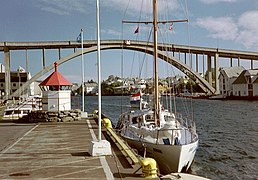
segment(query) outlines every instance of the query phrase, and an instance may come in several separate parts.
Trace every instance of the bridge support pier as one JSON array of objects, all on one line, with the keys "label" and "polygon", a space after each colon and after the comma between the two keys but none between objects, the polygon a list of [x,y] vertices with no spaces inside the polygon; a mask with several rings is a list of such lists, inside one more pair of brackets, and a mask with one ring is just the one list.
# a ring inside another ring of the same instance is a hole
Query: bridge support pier
[{"label": "bridge support pier", "polygon": [[211,55],[208,55],[207,58],[207,79],[208,83],[212,85],[212,66]]},{"label": "bridge support pier", "polygon": [[45,59],[46,58],[45,53],[45,48],[43,48],[42,51],[42,55],[43,59],[42,57],[42,64],[44,70],[46,64]]},{"label": "bridge support pier", "polygon": [[10,52],[9,48],[5,47],[4,48],[4,57],[5,73],[5,99],[8,99],[9,98],[11,91],[10,93],[11,86],[10,71]]},{"label": "bridge support pier", "polygon": [[219,58],[219,54],[217,53],[215,53],[214,60],[214,64],[215,78],[215,84],[216,94],[219,94],[219,71],[218,66]]},{"label": "bridge support pier", "polygon": [[196,54],[196,72],[198,73],[199,72],[198,63],[198,54]]}]

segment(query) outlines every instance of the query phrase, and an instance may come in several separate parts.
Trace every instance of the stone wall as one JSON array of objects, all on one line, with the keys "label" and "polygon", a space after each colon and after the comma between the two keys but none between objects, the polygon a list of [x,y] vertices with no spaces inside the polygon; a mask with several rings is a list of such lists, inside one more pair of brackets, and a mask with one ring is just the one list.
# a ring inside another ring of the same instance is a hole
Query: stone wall
[{"label": "stone wall", "polygon": [[30,112],[28,115],[24,116],[17,121],[23,123],[28,123],[28,122],[32,123],[43,122],[69,122],[81,120],[81,110],[79,109],[75,109],[75,110],[57,111],[45,111],[41,110],[35,111]]}]

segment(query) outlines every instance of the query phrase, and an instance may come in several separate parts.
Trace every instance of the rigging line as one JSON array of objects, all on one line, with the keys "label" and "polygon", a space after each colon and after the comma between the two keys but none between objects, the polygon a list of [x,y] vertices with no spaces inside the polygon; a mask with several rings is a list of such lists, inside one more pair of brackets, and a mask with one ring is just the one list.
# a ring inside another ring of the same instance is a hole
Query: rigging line
[{"label": "rigging line", "polygon": [[[173,88],[172,86],[173,90],[173,98],[174,110],[175,116],[177,112],[176,102],[176,99],[175,94],[176,96],[175,85],[174,80],[173,80],[172,84]],[[173,112],[172,109],[172,104],[171,95],[170,96],[170,100],[171,112]],[[171,93],[171,91],[169,92]]]},{"label": "rigging line", "polygon": [[[187,0],[185,0],[186,14],[186,18],[188,19],[187,24],[188,41],[189,53],[189,55],[191,55],[190,50],[190,44],[191,38],[190,33],[189,18],[188,7]],[[194,118],[193,115],[194,117],[193,104],[193,100],[191,97],[191,103],[190,101],[191,105],[191,111],[192,119]],[[193,96],[193,89],[191,84],[191,90]],[[192,60],[191,63],[192,64]],[[190,66],[192,67],[192,65]],[[198,64],[197,65],[198,67]]]},{"label": "rigging line", "polygon": [[[142,0],[140,13],[139,20],[139,22],[142,18],[142,12],[143,4],[143,0]],[[138,71],[139,69],[139,74],[138,78],[140,78],[140,66],[139,66],[139,67]],[[139,60],[139,65],[140,65],[140,63],[141,65],[140,58],[138,58],[138,62]],[[137,39],[139,37],[139,33],[137,33]],[[137,55],[138,53],[138,57],[139,57],[140,56],[138,52]],[[139,23],[138,26],[137,28],[139,28]],[[143,61],[144,61],[144,60],[143,59]]]},{"label": "rigging line", "polygon": [[[188,24],[186,25],[189,25],[188,15],[188,11],[184,9],[182,3],[180,3],[181,7],[186,11],[184,11],[186,15],[186,20],[172,21],[168,21],[171,22],[187,22]],[[186,113],[189,114],[190,114],[189,111],[188,105],[187,105],[186,101],[182,101],[186,99],[184,98],[182,98],[181,100]],[[187,26],[188,38],[188,47],[190,47],[189,43],[190,42],[190,38],[189,33],[190,35],[189,30],[189,26]],[[175,68],[171,68],[174,74],[175,74],[174,69]],[[190,48],[189,49],[189,60],[190,58]],[[166,52],[168,56],[168,52],[166,50]],[[185,4],[186,2],[186,0],[185,0]],[[175,102],[175,99],[174,100]],[[191,106],[192,108],[192,105]]]},{"label": "rigging line", "polygon": [[[122,80],[124,76],[123,70],[124,62],[124,43],[122,43],[121,56],[121,76]],[[123,81],[122,88],[121,103],[121,110],[120,114],[122,114],[123,110],[123,105],[122,107],[123,101],[123,94],[124,90],[123,85],[124,87],[124,83]],[[122,29],[122,39],[124,39],[124,27],[123,22],[121,27]]]},{"label": "rigging line", "polygon": [[148,37],[147,45],[145,51],[144,58],[140,69],[139,76],[140,77],[141,77],[141,73],[144,65],[144,62],[146,58],[147,54],[146,55],[147,48],[150,42],[151,37],[153,28],[152,27]]},{"label": "rigging line", "polygon": [[[124,20],[126,14],[130,3],[130,0],[128,1],[122,20]],[[122,21],[123,22],[123,21]],[[123,24],[123,23],[122,24]]]},{"label": "rigging line", "polygon": [[[173,95],[174,99],[173,97],[174,103],[173,102],[174,106],[174,114],[176,114],[176,109],[175,96],[174,85],[172,78],[172,76],[171,72],[174,72],[174,76],[175,75],[174,68],[171,64],[170,69],[168,65],[166,66],[167,68],[167,73],[169,78],[168,79],[169,95],[169,106],[167,103],[167,107],[170,107],[168,108],[171,113],[173,112],[172,101],[172,91],[173,89],[173,94],[174,96]],[[167,24],[166,22],[165,27],[165,34],[166,38],[168,41],[168,43],[170,38],[170,34],[168,30],[169,29],[170,31],[170,26],[172,26],[172,22],[168,28]],[[165,18],[163,19],[170,19],[168,18],[169,16],[169,6],[168,1],[166,1],[165,12],[164,14]],[[168,61],[168,54],[169,54],[167,51],[167,60],[165,61]],[[173,70],[170,72],[169,69]],[[172,80],[173,82],[172,82],[170,81]],[[171,82],[172,84],[171,86]],[[166,95],[167,97],[167,94]],[[167,102],[168,104],[168,101]]]},{"label": "rigging line", "polygon": [[[165,39],[163,37],[163,33],[162,35],[161,28],[158,28],[159,32],[160,36],[161,34],[162,40],[162,44],[165,44]],[[164,105],[166,102],[166,106],[168,110],[168,97],[166,92],[165,95],[165,103],[163,102]],[[168,69],[165,68],[169,67],[166,65],[168,64],[164,64],[163,68],[164,66],[164,72],[166,72],[167,69],[167,71],[168,73]],[[168,63],[168,58],[164,58],[164,55],[162,59],[166,60],[164,61]],[[165,36],[166,34],[166,27],[165,30],[162,30],[163,31],[165,32]],[[166,26],[165,25],[161,27],[164,27],[162,29]]]},{"label": "rigging line", "polygon": [[[182,1],[178,0],[181,8],[183,9],[183,11],[186,17],[188,17],[187,7],[185,8],[185,6],[183,5],[183,2],[182,2],[183,0]],[[186,1],[186,0],[185,0]],[[186,3],[186,2],[185,2]]]},{"label": "rigging line", "polygon": [[[130,78],[131,77],[132,77],[134,61],[135,59],[136,53],[134,50],[133,55],[133,60],[131,66]],[[142,1],[140,10],[139,21],[141,20],[142,12],[143,4],[143,0]],[[137,33],[136,38],[135,40],[138,41],[139,39],[139,33]],[[127,22],[123,20],[122,23],[123,23]],[[139,24],[138,22],[138,27],[136,28],[139,28]]]},{"label": "rigging line", "polygon": [[[121,59],[121,76],[123,79],[124,75],[123,71],[124,61],[124,43],[122,43]],[[122,20],[123,21],[126,15],[130,2],[130,0],[128,2],[125,10],[124,13]],[[123,97],[122,99],[124,90],[122,87],[121,105],[121,114],[123,111],[123,105],[122,107],[123,101]],[[121,26],[122,30],[122,41],[124,38],[124,25],[122,22],[122,28]],[[124,87],[124,83],[123,81],[123,85]]]},{"label": "rigging line", "polygon": [[[174,97],[174,111],[175,109],[174,113],[176,114],[176,108],[177,110],[175,100],[175,95]],[[167,50],[165,52],[167,56],[166,60],[165,60],[168,64],[168,57],[170,56]],[[170,96],[170,112],[172,112],[172,106],[171,95]],[[163,36],[161,32],[160,31],[161,37],[163,44],[165,44],[165,41]],[[175,75],[175,73],[172,63],[171,65],[171,69],[173,74]],[[170,89],[170,94],[171,94],[171,90]],[[174,92],[174,89],[173,90]]]},{"label": "rigging line", "polygon": [[133,53],[133,58],[131,66],[130,77],[132,77],[133,65],[134,65],[135,55],[135,50]]},{"label": "rigging line", "polygon": [[[144,55],[145,54],[144,59],[141,70],[140,72],[143,73],[143,69],[145,64],[145,72],[144,76],[147,77],[148,73],[148,64],[149,56],[147,56],[148,54],[146,53],[147,51],[147,45],[145,51]],[[150,42],[153,32],[153,26],[150,26],[148,30],[149,32],[149,34],[145,33],[148,45],[151,44],[152,46],[152,43]],[[151,1],[146,1],[145,10],[145,12],[149,12],[147,11],[151,9],[152,5],[153,5]],[[153,17],[152,15],[154,14],[151,13],[147,13],[146,15],[146,19],[152,21]],[[145,28],[146,30],[148,29],[146,28]],[[142,76],[142,74],[139,75]],[[147,25],[146,23],[145,25]]]},{"label": "rigging line", "polygon": [[[160,33],[163,45],[165,45],[164,37],[163,36],[161,32]],[[169,57],[170,55],[167,49],[165,49],[166,56]],[[169,63],[168,60],[168,59],[167,57],[165,61],[168,63]],[[173,74],[175,74],[175,72],[173,68],[172,71],[173,69]],[[173,66],[172,63],[171,66]],[[160,31],[160,30],[159,29],[159,31]]]}]

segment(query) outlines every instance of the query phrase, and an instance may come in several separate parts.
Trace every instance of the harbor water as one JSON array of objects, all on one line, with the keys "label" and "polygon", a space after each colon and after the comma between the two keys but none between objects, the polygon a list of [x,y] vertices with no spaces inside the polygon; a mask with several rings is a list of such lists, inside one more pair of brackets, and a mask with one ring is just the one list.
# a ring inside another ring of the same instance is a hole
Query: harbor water
[{"label": "harbor water", "polygon": [[[258,179],[258,101],[225,101],[215,100],[191,99],[183,100],[179,97],[177,100],[177,111],[187,112],[185,111],[193,112],[193,116],[195,120],[197,131],[199,135],[200,142],[193,165],[192,165],[190,173],[213,179]],[[110,118],[115,125],[120,114],[130,109],[129,100],[129,96],[104,96],[102,99],[102,112]],[[98,108],[98,98],[95,96],[85,96],[85,107],[87,112],[91,113]],[[81,96],[74,96],[72,99],[72,104],[73,108],[81,107]],[[190,103],[193,106],[189,106]]]}]

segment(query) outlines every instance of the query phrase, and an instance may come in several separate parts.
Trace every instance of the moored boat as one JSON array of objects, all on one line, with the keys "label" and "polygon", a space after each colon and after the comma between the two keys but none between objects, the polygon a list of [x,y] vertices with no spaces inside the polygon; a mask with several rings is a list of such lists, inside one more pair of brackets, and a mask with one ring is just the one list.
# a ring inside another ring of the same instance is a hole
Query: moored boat
[{"label": "moored boat", "polygon": [[5,110],[3,115],[2,120],[17,120],[22,117],[28,115],[31,111],[40,110],[41,108],[41,100],[39,96],[31,96],[24,99],[24,100],[15,104],[14,104],[7,106]]},{"label": "moored boat", "polygon": [[153,157],[158,163],[161,172],[164,174],[175,172],[187,171],[190,167],[194,159],[195,154],[198,147],[198,136],[196,132],[195,125],[193,121],[189,119],[185,119],[179,114],[170,113],[168,110],[161,110],[158,125],[155,125],[154,118],[154,111],[148,108],[146,109],[129,111],[121,115],[116,128],[120,130],[120,134],[128,143],[132,147],[142,152],[142,153],[146,150],[148,157]]},{"label": "moored boat", "polygon": [[[180,172],[188,170],[193,162],[199,141],[195,125],[193,119],[185,118],[175,110],[174,111],[165,109],[163,105],[161,105],[158,87],[157,48],[157,32],[158,28],[157,13],[157,0],[153,0],[153,39],[154,55],[153,53],[154,61],[154,91],[153,95],[154,97],[151,102],[152,106],[141,107],[122,114],[119,119],[117,124],[117,128],[120,133],[121,137],[125,139],[131,147],[143,152],[144,156],[152,157],[157,161],[161,174],[167,174],[173,172]],[[141,94],[137,94],[136,100],[141,104],[142,99]],[[173,21],[162,21],[162,23],[166,22],[173,23]],[[182,22],[185,20],[175,21],[176,22]]]}]

